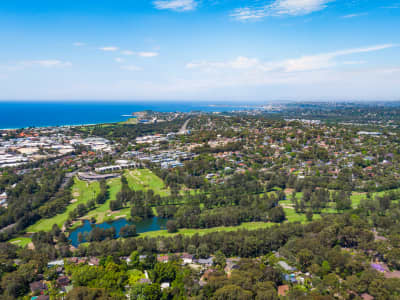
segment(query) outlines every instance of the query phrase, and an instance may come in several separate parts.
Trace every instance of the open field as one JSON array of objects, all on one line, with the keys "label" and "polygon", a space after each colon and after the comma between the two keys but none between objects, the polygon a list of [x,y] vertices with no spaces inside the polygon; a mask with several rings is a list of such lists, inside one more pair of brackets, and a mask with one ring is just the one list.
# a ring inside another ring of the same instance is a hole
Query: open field
[{"label": "open field", "polygon": [[[168,236],[172,236],[178,234],[189,235],[200,234],[200,235],[214,232],[223,231],[233,231],[243,229],[250,230],[254,230],[266,228],[279,224],[277,223],[255,222],[246,222],[238,226],[222,227],[217,227],[202,229],[181,229],[176,233],[168,233],[167,230],[162,230],[144,233],[140,233],[140,237],[147,237]],[[299,214],[294,211],[294,209],[286,208],[284,210],[287,218],[287,222],[298,222],[305,223],[307,222],[305,214]],[[314,220],[321,218],[321,215],[317,214],[314,214],[313,219]]]},{"label": "open field", "polygon": [[96,206],[96,208],[92,210],[86,215],[81,218],[82,219],[89,219],[93,217],[95,218],[98,223],[99,223],[103,222],[106,218],[107,217],[111,216],[111,212],[109,208],[110,201],[115,200],[116,198],[117,193],[121,190],[121,183],[120,178],[113,178],[115,179],[108,180],[107,183],[109,187],[108,189],[109,195],[109,196],[105,203]]},{"label": "open field", "polygon": [[[85,204],[90,200],[95,198],[100,190],[99,182],[93,182],[89,183],[75,178],[72,188],[72,194],[74,199],[72,203],[68,205],[65,212],[48,219],[43,219],[27,228],[27,232],[31,233],[41,231],[50,231],[53,225],[56,224],[61,228],[68,218],[70,212],[76,208],[80,203]],[[126,170],[124,173],[128,181],[130,187],[135,190],[142,190],[153,189],[155,193],[160,195],[165,196],[170,194],[163,181],[148,169],[137,169],[133,170]],[[121,183],[119,178],[115,178],[107,181],[109,188],[109,197],[105,203],[101,205],[97,205],[95,209],[91,211],[80,219],[88,219],[92,217],[96,218],[97,222],[101,222],[114,219],[118,217],[130,217],[130,209],[126,208],[112,213],[109,209],[109,204],[111,200],[115,200],[117,194],[121,188]]]},{"label": "open field", "polygon": [[47,219],[41,219],[36,223],[27,228],[26,232],[50,231],[53,225],[53,224],[57,224],[61,229],[65,222],[68,218],[70,212],[74,210],[79,204],[86,204],[90,200],[95,198],[100,189],[98,182],[93,182],[89,183],[75,178],[74,180],[74,184],[72,187],[72,195],[73,199],[72,203],[68,205],[66,211],[51,218]]},{"label": "open field", "polygon": [[27,246],[28,244],[32,242],[31,238],[25,237],[16,237],[18,238],[11,239],[9,242],[12,244],[14,244],[18,246],[23,247]]},{"label": "open field", "polygon": [[171,236],[179,234],[188,235],[200,234],[201,235],[214,232],[223,231],[234,231],[242,229],[255,230],[270,227],[277,224],[276,223],[254,222],[250,222],[246,223],[242,223],[241,225],[232,227],[233,226],[227,227],[217,227],[202,229],[181,229],[176,233],[170,233],[166,230],[162,230],[143,233],[140,234],[140,237],[150,237],[167,236]]},{"label": "open field", "polygon": [[133,125],[138,124],[138,119],[135,117],[131,117],[133,118],[129,118],[125,121],[120,122],[117,124],[129,125]]},{"label": "open field", "polygon": [[[350,197],[352,204],[352,208],[354,209],[358,207],[362,199],[366,199],[367,197],[367,193],[363,192],[352,192],[351,196]],[[329,203],[329,208],[323,210],[322,212],[325,213],[337,213],[334,203]],[[293,207],[293,205],[290,199],[291,199],[291,194],[286,195],[288,200],[286,200],[280,201],[280,204],[284,206],[288,206]],[[380,192],[372,193],[372,197],[378,196],[382,196],[386,193],[391,191],[384,191]],[[295,197],[299,200],[303,197],[301,192],[297,192]],[[400,189],[396,189],[392,191],[399,191]]]},{"label": "open field", "polygon": [[[367,193],[353,192],[351,196],[352,203],[352,207],[355,208],[357,208],[360,203],[361,200],[367,198]],[[386,193],[391,192],[389,191],[398,192],[400,191],[400,189],[395,189],[393,190],[384,191],[372,193],[372,196],[373,198],[377,196],[382,196]],[[400,200],[400,199],[397,199],[397,201]]]},{"label": "open field", "polygon": [[[300,214],[296,213],[294,209],[288,208],[284,208],[285,213],[287,220],[287,222],[299,222],[304,223],[306,222],[306,218],[305,214]],[[315,214],[314,217],[316,217]]]},{"label": "open field", "polygon": [[366,194],[364,193],[353,192],[350,198],[352,202],[352,208],[357,208],[360,203],[361,199],[362,199],[366,198]]},{"label": "open field", "polygon": [[[152,189],[155,193],[161,196],[166,196],[170,194],[163,181],[151,171],[147,169],[136,169],[132,170],[126,170],[124,173],[127,179],[130,188],[137,191],[141,190],[145,190]],[[119,178],[108,180],[107,183],[109,186],[109,197],[105,203],[97,207],[86,215],[80,219],[88,219],[94,217],[98,223],[113,220],[117,218],[130,217],[130,208],[125,208],[114,212],[109,209],[110,201],[115,200],[118,193],[121,189],[121,182]]]},{"label": "open field", "polygon": [[[76,208],[80,203],[85,204],[91,199],[95,198],[100,189],[98,181],[89,183],[75,178],[72,188],[73,200],[67,207],[66,211],[63,213],[48,219],[43,219],[27,228],[27,232],[30,233],[41,231],[50,231],[53,225],[56,224],[61,228],[68,218],[70,212]],[[165,185],[162,179],[157,176],[151,171],[147,169],[135,169],[133,170],[125,170],[124,173],[128,181],[130,188],[138,191],[151,189],[157,194],[161,196],[166,196],[170,195],[170,191]],[[110,201],[115,200],[117,194],[121,188],[121,183],[119,178],[115,178],[107,181],[109,188],[109,196],[104,204],[98,205],[84,216],[80,219],[89,219],[94,217],[98,223],[109,221],[125,217],[130,217],[130,208],[125,208],[114,212],[109,209]],[[238,230],[243,228],[250,229],[255,229],[267,227],[273,225],[273,223],[254,222],[249,222],[236,227],[219,227],[207,229],[181,229],[178,233],[187,234],[193,234],[197,233],[202,234],[222,230],[229,231]],[[283,207],[287,218],[287,222],[299,222],[303,223],[307,222],[305,214],[300,214],[296,213],[291,200],[283,200],[279,202]],[[352,207],[356,209],[361,200],[366,198],[366,193],[361,193],[353,192],[351,196],[352,203]],[[24,246],[28,244],[31,240],[25,236],[10,240],[19,245]],[[169,235],[165,229],[160,231],[152,232],[141,234],[141,236],[148,236]],[[337,213],[333,203],[329,203],[329,207],[322,210],[322,213]],[[382,196],[385,192],[373,193],[373,196]],[[295,194],[297,199],[301,199],[302,193],[300,192]],[[313,219],[321,218],[320,214],[314,214]],[[80,222],[76,222],[73,227],[80,225]],[[287,192],[287,198],[290,199],[291,196]],[[153,212],[157,215],[154,207]]]},{"label": "open field", "polygon": [[161,196],[166,196],[170,195],[170,191],[165,185],[162,179],[155,175],[151,170],[147,169],[135,169],[133,170],[126,170],[124,173],[127,179],[129,186],[136,191],[141,190],[145,190],[152,189],[155,193]]}]

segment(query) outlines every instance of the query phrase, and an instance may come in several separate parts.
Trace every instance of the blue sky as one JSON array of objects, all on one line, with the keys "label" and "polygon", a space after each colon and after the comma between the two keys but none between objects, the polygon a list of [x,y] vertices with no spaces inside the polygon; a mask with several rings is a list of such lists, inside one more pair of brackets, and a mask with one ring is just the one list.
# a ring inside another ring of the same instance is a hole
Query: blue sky
[{"label": "blue sky", "polygon": [[0,2],[0,100],[160,100],[213,101],[326,100],[400,100],[400,0],[164,0],[15,0]]}]

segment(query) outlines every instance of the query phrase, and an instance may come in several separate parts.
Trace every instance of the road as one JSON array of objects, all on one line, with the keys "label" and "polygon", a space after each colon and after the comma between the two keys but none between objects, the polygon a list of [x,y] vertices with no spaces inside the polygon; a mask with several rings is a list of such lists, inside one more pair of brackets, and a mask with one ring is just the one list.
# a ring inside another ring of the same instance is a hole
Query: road
[{"label": "road", "polygon": [[79,171],[74,171],[66,174],[60,187],[60,189],[64,189],[64,188],[72,177],[74,177],[78,172]]},{"label": "road", "polygon": [[186,133],[187,129],[187,126],[190,120],[189,118],[188,120],[186,120],[184,124],[182,126],[178,133],[178,134],[182,134],[181,135]]}]

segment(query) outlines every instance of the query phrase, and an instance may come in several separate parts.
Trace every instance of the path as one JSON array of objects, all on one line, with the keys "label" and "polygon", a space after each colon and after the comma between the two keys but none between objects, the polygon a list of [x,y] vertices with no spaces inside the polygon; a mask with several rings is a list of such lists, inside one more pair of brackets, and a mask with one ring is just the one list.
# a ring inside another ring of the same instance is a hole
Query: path
[{"label": "path", "polygon": [[65,176],[60,187],[60,189],[64,189],[65,187],[68,183],[71,178],[75,176],[78,172],[79,171],[75,171],[65,174]]},{"label": "path", "polygon": [[181,135],[186,133],[187,129],[187,126],[190,120],[189,118],[188,120],[186,120],[184,124],[183,124],[181,128],[178,132],[178,134],[182,134]]}]

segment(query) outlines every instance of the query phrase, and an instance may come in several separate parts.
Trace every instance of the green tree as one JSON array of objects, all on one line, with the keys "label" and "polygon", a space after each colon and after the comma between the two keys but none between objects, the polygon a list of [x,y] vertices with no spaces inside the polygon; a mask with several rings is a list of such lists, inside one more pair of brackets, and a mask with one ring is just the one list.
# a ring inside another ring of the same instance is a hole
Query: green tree
[{"label": "green tree", "polygon": [[306,212],[306,217],[309,222],[311,222],[313,218],[313,214],[312,209],[308,209]]},{"label": "green tree", "polygon": [[172,220],[168,220],[166,224],[166,227],[169,233],[174,233],[178,231],[178,227],[176,221]]},{"label": "green tree", "polygon": [[139,268],[140,264],[140,256],[138,251],[133,251],[130,256],[130,261],[129,265],[134,268]]},{"label": "green tree", "polygon": [[299,251],[297,256],[300,264],[303,271],[306,271],[307,269],[311,264],[313,259],[313,255],[311,251],[307,249],[303,249]]},{"label": "green tree", "polygon": [[245,290],[239,286],[235,285],[225,285],[217,290],[214,295],[214,299],[217,300],[249,300],[253,298],[252,292],[247,290]]},{"label": "green tree", "polygon": [[220,266],[222,269],[225,268],[226,264],[226,256],[221,252],[223,251],[218,250],[215,254],[214,261],[213,261],[215,265]]}]

